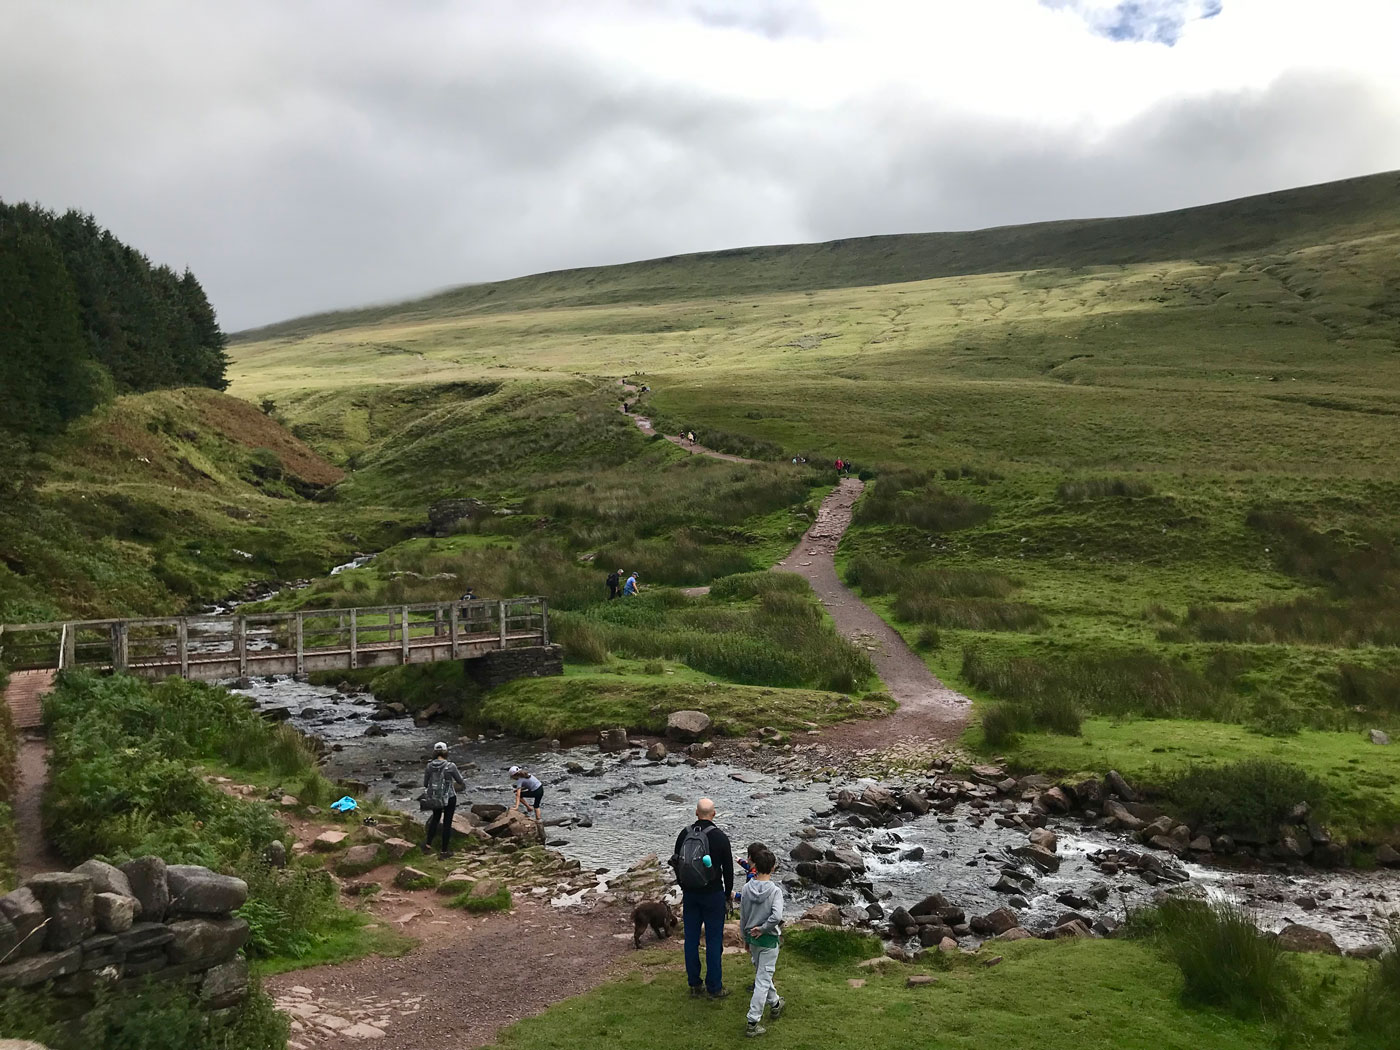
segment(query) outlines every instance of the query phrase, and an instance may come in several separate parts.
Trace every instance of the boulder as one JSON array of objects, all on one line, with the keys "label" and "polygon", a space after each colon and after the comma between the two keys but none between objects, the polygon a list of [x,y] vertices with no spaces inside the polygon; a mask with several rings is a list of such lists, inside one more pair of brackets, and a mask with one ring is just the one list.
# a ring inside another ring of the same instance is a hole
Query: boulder
[{"label": "boulder", "polygon": [[667,718],[666,735],[671,739],[684,743],[697,742],[711,727],[711,718],[703,712],[694,710],[673,711]]},{"label": "boulder", "polygon": [[120,950],[128,954],[162,949],[172,938],[171,928],[163,923],[142,921],[135,924],[126,931],[118,935],[118,942]]},{"label": "boulder", "polygon": [[870,785],[863,790],[860,796],[860,801],[866,805],[880,811],[889,811],[897,808],[898,803],[893,793],[887,788],[877,785]]},{"label": "boulder", "polygon": [[940,923],[919,925],[918,934],[919,943],[923,947],[933,947],[952,936],[952,929]]},{"label": "boulder", "polygon": [[44,934],[44,947],[46,951],[56,952],[63,951],[78,944],[95,931],[93,882],[89,876],[67,872],[45,872],[32,877],[25,883],[43,907],[48,921]]},{"label": "boulder", "polygon": [[1010,852],[1013,856],[1028,861],[1043,873],[1052,873],[1058,871],[1061,863],[1060,857],[1056,854],[1039,846],[1030,845],[1011,848]]},{"label": "boulder", "polygon": [[327,830],[318,835],[312,842],[312,849],[322,852],[330,852],[341,848],[345,843],[348,837],[346,832],[338,830]]},{"label": "boulder", "polygon": [[410,866],[405,866],[398,871],[394,880],[395,886],[405,889],[421,889],[432,885],[434,881],[430,874]]},{"label": "boulder", "polygon": [[469,893],[469,900],[482,900],[494,897],[504,889],[504,884],[498,879],[483,878],[474,884]]},{"label": "boulder", "polygon": [[993,891],[1011,894],[1019,894],[1024,892],[1025,888],[1021,883],[1021,881],[1008,874],[1002,874],[997,881],[992,887]]},{"label": "boulder", "polygon": [[1146,822],[1131,813],[1121,802],[1110,798],[1105,801],[1104,806],[1105,815],[1115,821],[1120,828],[1130,832],[1139,831],[1146,827]]},{"label": "boulder", "polygon": [[791,860],[798,862],[808,862],[819,861],[823,859],[823,854],[821,850],[807,840],[802,840],[790,852]]},{"label": "boulder", "polygon": [[829,903],[822,903],[813,906],[803,913],[801,917],[802,920],[828,926],[841,926],[841,913],[837,905]]},{"label": "boulder", "polygon": [[1104,779],[1104,790],[1105,794],[1115,795],[1124,802],[1137,802],[1137,795],[1118,771],[1110,770]]},{"label": "boulder", "polygon": [[980,924],[984,926],[994,934],[1002,934],[1020,925],[1020,921],[1015,912],[1008,908],[1003,907],[995,910],[983,916],[973,918],[974,929],[979,925],[978,920],[982,920]]},{"label": "boulder", "polygon": [[841,848],[826,849],[823,859],[827,861],[845,865],[854,873],[865,874],[865,865],[862,857],[856,850]]},{"label": "boulder", "polygon": [[909,914],[915,918],[928,915],[940,915],[951,906],[946,898],[940,893],[934,893],[924,898],[909,909]]},{"label": "boulder", "polygon": [[90,859],[74,868],[73,873],[88,876],[92,881],[94,893],[112,893],[134,898],[131,885],[126,875],[118,867],[96,859]]},{"label": "boulder", "polygon": [[217,873],[199,865],[168,865],[167,878],[171,896],[170,913],[188,916],[219,916],[234,912],[246,902],[248,895],[248,886],[242,879]]},{"label": "boulder", "polygon": [[901,795],[900,804],[903,810],[919,815],[926,815],[931,809],[931,803],[922,795],[915,791],[910,790],[905,792]]},{"label": "boulder", "polygon": [[477,517],[490,511],[490,506],[475,498],[449,498],[438,500],[430,505],[427,512],[429,526],[434,533],[440,535],[446,534],[460,521]]},{"label": "boulder", "polygon": [[650,745],[646,752],[646,758],[650,761],[657,762],[664,761],[668,755],[667,747],[662,743],[658,741]]},{"label": "boulder", "polygon": [[76,945],[60,952],[46,952],[0,966],[0,989],[29,987],[54,978],[79,972],[82,960],[82,948]]},{"label": "boulder", "polygon": [[1061,814],[1068,813],[1072,807],[1066,794],[1060,787],[1056,786],[1043,791],[1036,800],[1047,812]]},{"label": "boulder", "polygon": [[1048,828],[1036,828],[1029,831],[1028,838],[1029,844],[1054,853],[1057,849],[1058,838],[1055,832]]},{"label": "boulder", "polygon": [[922,860],[925,854],[925,850],[923,846],[916,846],[909,849],[905,850],[899,852],[898,857],[899,861],[917,861]]},{"label": "boulder", "polygon": [[0,958],[13,960],[34,955],[42,949],[45,917],[43,906],[28,888],[21,887],[0,898],[0,915],[9,923],[13,930],[14,944],[8,946]]},{"label": "boulder", "polygon": [[1387,733],[1378,729],[1373,729],[1369,731],[1369,739],[1371,743],[1382,746],[1389,745],[1391,741]]},{"label": "boulder", "polygon": [[197,918],[177,921],[169,924],[171,939],[166,948],[170,963],[180,965],[187,965],[192,969],[201,969],[231,960],[248,940],[249,925],[242,917],[218,920]]},{"label": "boulder", "polygon": [[281,840],[271,840],[264,848],[262,852],[262,858],[269,867],[279,869],[285,868],[287,864],[287,853],[285,845]]},{"label": "boulder", "polygon": [[1073,795],[1079,808],[1097,808],[1101,805],[1103,798],[1103,784],[1097,780],[1091,779],[1080,782],[1072,787]]},{"label": "boulder", "polygon": [[1057,939],[1093,938],[1094,934],[1090,925],[1080,919],[1075,919],[1068,922],[1057,924],[1052,931],[1052,938]]},{"label": "boulder", "polygon": [[234,1006],[246,998],[249,988],[249,971],[247,959],[236,958],[208,969],[199,983],[199,994],[202,1005],[209,1010],[219,1010]]},{"label": "boulder", "polygon": [[1381,866],[1389,868],[1400,867],[1400,851],[1388,844],[1383,844],[1377,848],[1375,855],[1376,862]]},{"label": "boulder", "polygon": [[715,746],[711,740],[693,742],[686,748],[686,752],[691,758],[698,759],[707,759],[713,756],[715,750]]},{"label": "boulder", "polygon": [[95,970],[110,966],[120,965],[126,959],[117,934],[107,933],[88,937],[82,944],[83,958],[81,969],[87,971]]},{"label": "boulder", "polygon": [[849,881],[853,875],[851,869],[843,864],[827,861],[816,861],[814,862],[800,862],[794,867],[798,876],[828,887],[835,887]]},{"label": "boulder", "polygon": [[902,936],[905,936],[918,925],[908,910],[901,906],[894,909],[890,916],[890,924],[893,930]]},{"label": "boulder", "polygon": [[391,860],[399,860],[413,849],[413,843],[403,838],[394,837],[386,839],[383,845]]},{"label": "boulder", "polygon": [[538,838],[538,832],[533,820],[518,812],[506,812],[504,815],[486,825],[482,830],[486,835],[495,838]]},{"label": "boulder", "polygon": [[94,895],[94,915],[97,929],[103,933],[120,933],[129,929],[133,925],[140,908],[139,901],[134,897],[118,893],[102,892]]},{"label": "boulder", "polygon": [[508,807],[502,804],[494,803],[478,803],[470,806],[470,812],[483,822],[488,824],[498,819],[508,812]]},{"label": "boulder", "polygon": [[1289,924],[1277,934],[1277,941],[1282,950],[1296,952],[1318,952],[1336,955],[1341,955],[1340,949],[1331,936],[1325,932],[1300,924]]},{"label": "boulder", "polygon": [[381,848],[378,844],[364,844],[349,847],[336,862],[336,872],[344,876],[360,875],[382,863]]},{"label": "boulder", "polygon": [[625,728],[619,727],[600,731],[598,742],[599,749],[606,753],[617,753],[628,749],[630,745]]},{"label": "boulder", "polygon": [[1034,935],[1022,927],[1016,926],[1001,933],[996,935],[994,939],[1006,941],[1015,941],[1029,939],[1033,939]]}]

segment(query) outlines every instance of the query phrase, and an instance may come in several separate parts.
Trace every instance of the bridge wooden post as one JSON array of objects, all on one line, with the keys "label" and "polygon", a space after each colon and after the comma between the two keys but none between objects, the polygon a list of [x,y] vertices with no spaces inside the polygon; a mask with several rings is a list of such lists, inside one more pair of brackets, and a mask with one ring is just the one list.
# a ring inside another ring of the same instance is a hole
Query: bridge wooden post
[{"label": "bridge wooden post", "polygon": [[499,600],[498,605],[499,627],[499,648],[505,649],[507,644],[507,604],[505,600]]},{"label": "bridge wooden post", "polygon": [[189,673],[188,624],[186,618],[182,617],[177,621],[177,652],[180,668],[180,677],[188,679]]},{"label": "bridge wooden post", "polygon": [[547,598],[540,597],[540,604],[541,628],[541,645],[548,646],[549,642]]},{"label": "bridge wooden post", "polygon": [[409,611],[406,605],[401,608],[401,663],[405,665],[409,663]]},{"label": "bridge wooden post", "polygon": [[349,615],[349,666],[351,670],[357,669],[357,650],[358,646],[357,631],[357,609],[351,609]]},{"label": "bridge wooden post", "polygon": [[121,622],[113,625],[113,662],[114,670],[120,673],[127,670],[129,659],[129,628],[127,623]]},{"label": "bridge wooden post", "polygon": [[455,660],[459,657],[459,606],[454,602],[449,608],[449,631],[450,657]]},{"label": "bridge wooden post", "polygon": [[296,651],[295,674],[300,675],[305,674],[304,647],[304,613],[298,611],[295,616],[295,635]]},{"label": "bridge wooden post", "polygon": [[235,618],[233,629],[233,646],[238,662],[238,672],[240,679],[247,676],[248,655],[246,618],[240,615]]},{"label": "bridge wooden post", "polygon": [[75,625],[70,623],[64,625],[63,650],[60,664],[60,668],[71,668],[76,666],[76,639],[77,629]]}]

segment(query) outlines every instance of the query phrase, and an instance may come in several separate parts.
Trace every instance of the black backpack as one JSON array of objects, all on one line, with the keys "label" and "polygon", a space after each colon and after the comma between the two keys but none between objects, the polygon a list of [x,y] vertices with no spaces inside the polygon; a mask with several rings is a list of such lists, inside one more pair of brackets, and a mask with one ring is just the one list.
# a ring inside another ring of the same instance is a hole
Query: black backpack
[{"label": "black backpack", "polygon": [[609,588],[615,588],[619,586],[620,580],[620,576],[618,573],[614,572],[607,577],[606,584]]},{"label": "black backpack", "polygon": [[704,865],[704,858],[710,854],[710,841],[706,829],[697,822],[687,828],[674,861],[677,879],[683,890],[702,890],[707,888],[711,882],[715,873],[713,868]]}]

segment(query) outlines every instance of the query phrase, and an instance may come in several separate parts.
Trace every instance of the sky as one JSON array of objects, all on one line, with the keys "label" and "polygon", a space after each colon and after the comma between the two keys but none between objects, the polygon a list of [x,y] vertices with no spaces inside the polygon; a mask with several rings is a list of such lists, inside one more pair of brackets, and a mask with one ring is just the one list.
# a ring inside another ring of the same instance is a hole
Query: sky
[{"label": "sky", "polygon": [[326,309],[399,299],[454,285],[562,268],[732,247],[1157,211],[1400,167],[1400,0],[261,0],[0,0],[0,199],[82,209],[158,262],[195,270],[229,331]]}]

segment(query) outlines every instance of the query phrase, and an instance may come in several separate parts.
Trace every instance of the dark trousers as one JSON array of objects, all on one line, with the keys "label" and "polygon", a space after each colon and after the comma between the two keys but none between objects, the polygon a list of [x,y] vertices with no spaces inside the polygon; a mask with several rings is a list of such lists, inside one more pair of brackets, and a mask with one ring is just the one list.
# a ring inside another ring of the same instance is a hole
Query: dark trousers
[{"label": "dark trousers", "polygon": [[457,801],[455,796],[450,799],[445,807],[433,810],[427,822],[425,845],[431,845],[433,839],[438,830],[439,822],[441,826],[441,851],[446,852],[449,848],[453,817],[455,812]]},{"label": "dark trousers", "polygon": [[619,594],[619,589],[617,585],[609,585],[609,601],[618,598]]},{"label": "dark trousers", "polygon": [[711,891],[683,891],[684,955],[689,986],[693,988],[701,985],[700,968],[700,945],[702,930],[704,934],[706,959],[705,984],[709,993],[717,993],[722,987],[722,973],[723,933],[727,908],[725,895],[721,890]]}]

